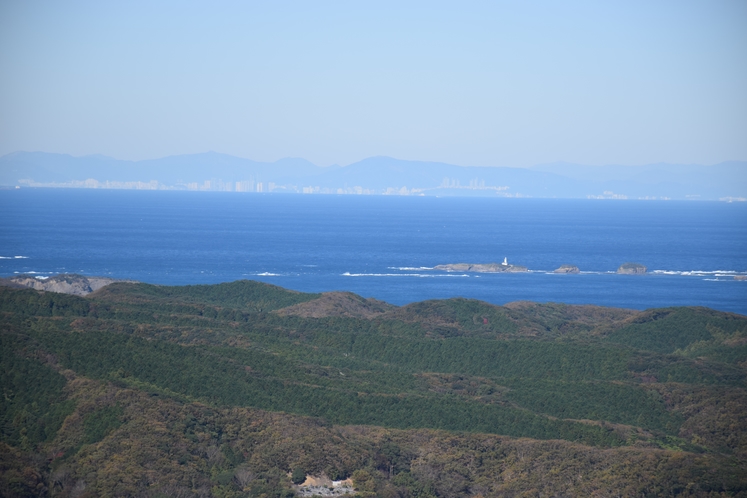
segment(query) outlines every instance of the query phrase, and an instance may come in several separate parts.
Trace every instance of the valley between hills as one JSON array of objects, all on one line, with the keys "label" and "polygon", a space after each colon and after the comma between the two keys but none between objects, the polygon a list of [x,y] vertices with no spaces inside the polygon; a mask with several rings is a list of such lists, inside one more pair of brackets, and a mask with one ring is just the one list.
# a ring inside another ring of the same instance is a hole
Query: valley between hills
[{"label": "valley between hills", "polygon": [[[634,310],[520,301],[501,306],[460,298],[419,302],[400,307],[345,292],[309,294],[247,280],[221,284],[172,287],[117,281],[76,295],[8,285],[0,288],[1,385],[0,496],[145,496],[284,497],[354,493],[358,496],[407,497],[539,496],[747,496],[747,316],[694,307]],[[350,488],[310,487],[309,483],[350,482]]]}]

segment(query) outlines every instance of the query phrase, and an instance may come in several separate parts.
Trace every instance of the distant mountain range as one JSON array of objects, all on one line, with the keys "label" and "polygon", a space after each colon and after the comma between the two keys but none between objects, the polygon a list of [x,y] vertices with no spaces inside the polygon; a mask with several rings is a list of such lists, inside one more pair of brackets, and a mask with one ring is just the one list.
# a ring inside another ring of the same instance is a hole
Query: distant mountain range
[{"label": "distant mountain range", "polygon": [[733,161],[710,166],[696,165],[656,164],[641,166],[588,166],[566,163],[545,164],[527,168],[493,167],[467,167],[435,162],[409,161],[382,156],[369,158],[346,166],[319,167],[302,158],[286,158],[269,164],[213,152],[138,161],[119,160],[99,155],[75,157],[69,155],[37,152],[17,152],[0,157],[0,185],[27,187],[172,189],[257,192],[380,194],[577,198],[729,200],[747,200],[747,162]]}]

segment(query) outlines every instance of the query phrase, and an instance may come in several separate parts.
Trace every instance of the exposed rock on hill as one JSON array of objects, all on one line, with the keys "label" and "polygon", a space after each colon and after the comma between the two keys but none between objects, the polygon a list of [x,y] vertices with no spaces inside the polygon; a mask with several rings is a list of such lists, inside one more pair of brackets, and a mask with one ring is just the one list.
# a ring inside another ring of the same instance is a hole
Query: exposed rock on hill
[{"label": "exposed rock on hill", "polygon": [[617,270],[617,274],[646,274],[647,270],[646,266],[638,263],[626,262],[620,266]]},{"label": "exposed rock on hill", "polygon": [[27,287],[14,281],[9,278],[0,278],[0,287],[19,288],[17,289],[23,288]]},{"label": "exposed rock on hill", "polygon": [[580,271],[578,267],[573,265],[561,265],[560,267],[553,271],[553,273],[557,273],[574,274],[580,273]]},{"label": "exposed rock on hill", "polygon": [[523,272],[527,272],[528,268],[524,266],[494,263],[480,264],[459,263],[455,264],[436,265],[434,269],[443,271],[454,272],[475,272],[480,273]]},{"label": "exposed rock on hill", "polygon": [[371,318],[396,308],[394,305],[374,299],[367,299],[349,292],[328,292],[316,299],[277,310],[276,313],[286,316],[290,315],[311,318],[318,318],[334,316],[342,316],[358,318]]},{"label": "exposed rock on hill", "polygon": [[331,496],[343,496],[356,494],[353,485],[353,481],[351,478],[335,481],[322,474],[319,476],[307,476],[306,480],[300,485],[295,487],[299,496],[306,497]]},{"label": "exposed rock on hill", "polygon": [[45,279],[39,279],[29,275],[21,275],[1,280],[0,285],[15,287],[26,287],[38,290],[47,291],[84,296],[118,280],[104,277],[87,277],[75,274],[61,274]]}]

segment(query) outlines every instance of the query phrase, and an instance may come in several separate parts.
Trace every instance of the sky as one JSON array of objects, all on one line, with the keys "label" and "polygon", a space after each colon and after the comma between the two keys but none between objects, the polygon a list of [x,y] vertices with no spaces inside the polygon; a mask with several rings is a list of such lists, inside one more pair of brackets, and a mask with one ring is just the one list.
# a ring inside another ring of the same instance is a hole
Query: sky
[{"label": "sky", "polygon": [[134,160],[212,151],[263,161],[300,156],[319,165],[348,164],[374,155],[475,166],[528,166],[559,161],[587,164],[713,164],[729,160],[747,160],[747,2],[722,0],[473,2],[306,1],[302,2],[76,1],[0,0],[0,155],[22,150],[84,155],[95,154]]}]

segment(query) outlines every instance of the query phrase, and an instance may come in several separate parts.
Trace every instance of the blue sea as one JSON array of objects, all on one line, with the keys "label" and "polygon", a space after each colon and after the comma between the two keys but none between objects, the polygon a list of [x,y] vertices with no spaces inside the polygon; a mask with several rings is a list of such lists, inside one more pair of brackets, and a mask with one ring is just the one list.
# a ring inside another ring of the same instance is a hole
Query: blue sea
[{"label": "blue sea", "polygon": [[[694,305],[747,314],[747,281],[734,281],[734,275],[747,275],[747,203],[407,197],[257,194],[73,189],[21,189],[0,191],[0,276],[29,273],[41,278],[61,273],[105,276],[168,285],[201,284],[254,279],[301,291],[346,290],[399,305],[422,300],[458,297],[474,298],[497,304],[520,300],[642,308]],[[438,264],[502,262],[505,257],[509,263],[529,267],[529,274],[475,274],[435,271]],[[617,275],[614,270],[625,261],[646,264],[650,273],[641,276]],[[574,275],[549,273],[562,264],[577,265],[583,273]]]}]

